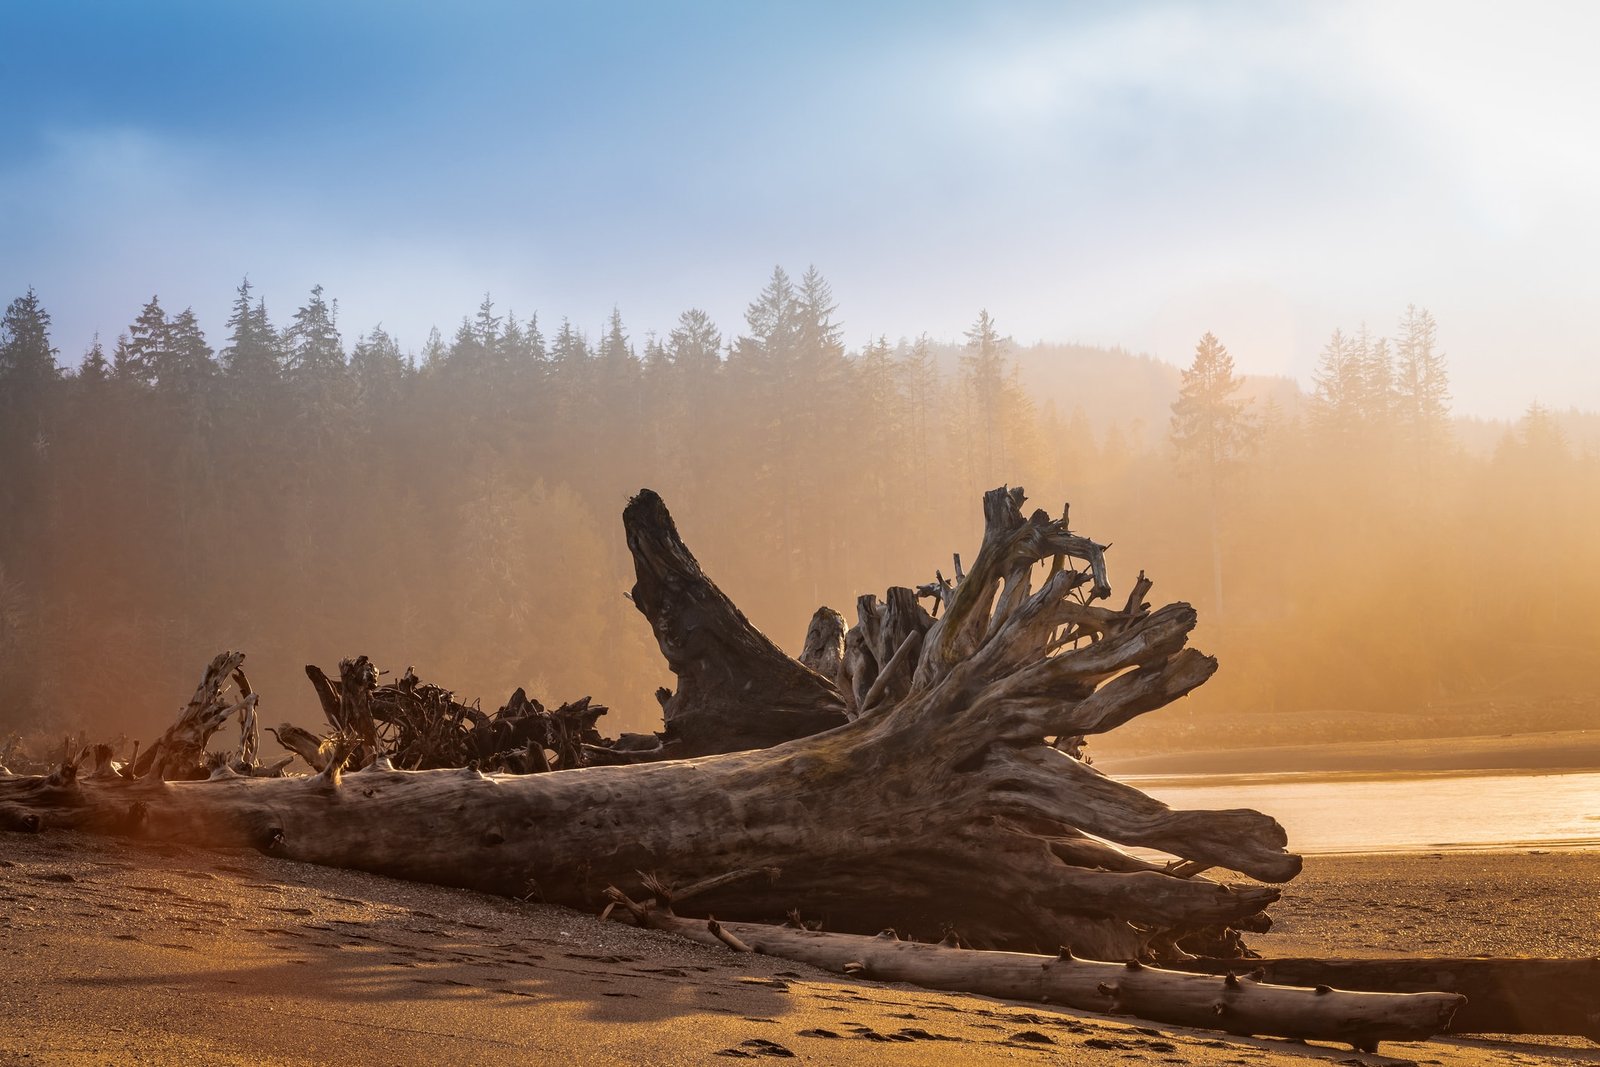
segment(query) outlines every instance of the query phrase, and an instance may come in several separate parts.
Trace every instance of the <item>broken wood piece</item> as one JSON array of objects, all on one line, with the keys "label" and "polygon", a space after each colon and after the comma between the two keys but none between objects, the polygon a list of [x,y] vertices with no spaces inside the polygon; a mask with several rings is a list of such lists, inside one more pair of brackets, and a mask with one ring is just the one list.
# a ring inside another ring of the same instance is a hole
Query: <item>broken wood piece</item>
[{"label": "broken wood piece", "polygon": [[1422,1041],[1446,1029],[1467,998],[1456,994],[1436,992],[1380,993],[1268,984],[1235,976],[1211,977],[1141,965],[1136,960],[1121,964],[1078,959],[1069,952],[1051,955],[956,949],[881,936],[871,937],[743,923],[717,923],[711,932],[705,922],[647,911],[644,925],[710,944],[737,942],[747,950],[885,982],[903,982],[928,988],[1028,1001],[1236,1034],[1341,1042],[1372,1052],[1380,1041]]},{"label": "broken wood piece", "polygon": [[[1323,985],[1355,990],[1393,992],[1439,990],[1463,994],[1468,1002],[1451,1020],[1450,1033],[1568,1034],[1600,1041],[1600,959],[1470,958],[1326,959],[1286,958],[1249,961],[1271,982],[1301,986]],[[1214,974],[1238,967],[1240,961],[1200,958],[1171,964],[1177,969]]]}]

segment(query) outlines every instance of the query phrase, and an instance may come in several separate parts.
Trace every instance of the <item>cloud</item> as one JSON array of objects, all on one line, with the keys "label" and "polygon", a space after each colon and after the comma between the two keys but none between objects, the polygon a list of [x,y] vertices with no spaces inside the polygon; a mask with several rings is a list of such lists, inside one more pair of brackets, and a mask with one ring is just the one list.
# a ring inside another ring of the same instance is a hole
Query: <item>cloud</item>
[{"label": "cloud", "polygon": [[[848,33],[827,33],[829,15],[743,27],[708,43],[709,21],[662,20],[649,34],[584,36],[607,76],[591,87],[572,64],[520,66],[498,45],[491,64],[458,63],[391,98],[354,78],[329,78],[317,107],[251,96],[248,122],[185,127],[182,113],[122,121],[57,118],[21,139],[35,149],[0,164],[6,243],[0,287],[39,286],[71,355],[96,327],[113,334],[153,292],[196,309],[217,333],[238,277],[248,270],[281,322],[315,282],[340,298],[348,334],[381,319],[413,347],[493,292],[501,306],[594,325],[617,302],[636,337],[667,329],[681,307],[707,306],[730,333],[773,262],[819,265],[834,283],[852,340],[881,332],[955,337],[983,304],[1016,336],[1119,342],[1183,362],[1200,332],[1218,330],[1244,368],[1308,374],[1327,331],[1365,321],[1381,332],[1412,300],[1433,307],[1456,365],[1459,403],[1466,410],[1514,412],[1536,396],[1600,407],[1600,360],[1587,318],[1600,270],[1589,254],[1600,235],[1592,189],[1600,179],[1600,134],[1588,114],[1600,85],[1585,55],[1600,8],[1345,3],[1337,5],[1172,4],[978,9],[928,14],[853,13]],[[1517,354],[1515,385],[1507,386],[1506,354]],[[287,35],[273,63],[295,58]]]}]

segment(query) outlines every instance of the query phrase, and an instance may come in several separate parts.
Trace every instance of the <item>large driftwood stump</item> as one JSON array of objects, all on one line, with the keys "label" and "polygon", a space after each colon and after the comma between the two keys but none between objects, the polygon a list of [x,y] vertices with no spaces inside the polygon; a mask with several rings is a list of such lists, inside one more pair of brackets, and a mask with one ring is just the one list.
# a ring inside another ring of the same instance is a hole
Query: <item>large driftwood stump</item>
[{"label": "large driftwood stump", "polygon": [[768,747],[844,724],[846,707],[830,678],[786,655],[754,626],[706,575],[679,535],[673,519],[658,494],[646,489],[633,498],[624,511],[624,527],[637,574],[630,598],[650,622],[663,656],[680,683],[676,692],[660,691],[664,724],[663,753],[672,759]]},{"label": "large driftwood stump", "polygon": [[[716,590],[681,543],[658,496],[644,492],[629,505],[628,535],[640,576],[634,599],[650,620],[681,686],[666,700],[668,740],[691,752],[737,743],[772,746],[689,760],[516,775],[460,770],[399,770],[383,757],[355,773],[342,774],[342,753],[312,778],[244,778],[223,765],[209,781],[86,779],[70,763],[50,776],[0,778],[0,825],[41,821],[222,845],[254,845],[285,857],[580,906],[596,906],[611,884],[633,895],[673,892],[726,919],[769,919],[795,910],[836,930],[874,931],[889,924],[920,937],[955,929],[972,945],[1029,949],[1069,946],[1082,955],[1116,960],[1169,951],[1174,938],[1196,927],[1260,922],[1275,887],[1214,883],[1197,872],[1215,866],[1273,883],[1291,879],[1301,868],[1277,822],[1255,811],[1177,811],[1099,773],[1055,744],[1104,731],[1184,695],[1212,675],[1216,661],[1185,646],[1196,615],[1185,603],[1148,610],[1143,577],[1122,609],[1097,605],[1109,594],[1101,547],[1040,511],[1024,518],[1020,488],[986,494],[984,543],[963,581],[939,584],[943,615],[935,621],[906,589],[858,605],[859,620],[839,646],[821,638],[811,660],[850,679],[851,699],[829,678],[779,652]],[[1173,862],[1136,858],[1115,843],[1159,849]]]}]

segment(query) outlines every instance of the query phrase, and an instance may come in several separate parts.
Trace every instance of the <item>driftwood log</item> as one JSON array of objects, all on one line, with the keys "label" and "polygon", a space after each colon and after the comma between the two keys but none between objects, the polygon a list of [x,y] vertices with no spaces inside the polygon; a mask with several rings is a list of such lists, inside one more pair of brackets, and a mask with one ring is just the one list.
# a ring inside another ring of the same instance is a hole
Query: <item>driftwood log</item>
[{"label": "driftwood log", "polygon": [[[1212,675],[1216,661],[1185,646],[1196,615],[1185,603],[1149,610],[1143,576],[1121,608],[1111,608],[1102,547],[1040,511],[1025,517],[1021,489],[997,489],[984,496],[985,536],[968,572],[934,591],[935,620],[906,588],[857,603],[858,622],[836,642],[837,620],[820,612],[810,667],[779,652],[705,577],[655,493],[640,493],[625,515],[638,578],[632,597],[652,625],[680,688],[665,697],[665,752],[694,753],[744,745],[748,750],[696,759],[523,775],[398,769],[384,755],[348,774],[344,760],[374,739],[362,721],[313,777],[243,777],[224,761],[205,782],[88,777],[70,762],[48,776],[0,778],[0,822],[73,825],[218,845],[253,845],[290,858],[585,907],[598,906],[605,887],[701,886],[700,905],[729,919],[777,919],[796,907],[835,930],[871,931],[890,925],[933,940],[953,926],[972,945],[1031,950],[1066,944],[1081,955],[1112,960],[1177,954],[1173,941],[1200,927],[1264,925],[1263,909],[1280,895],[1273,886],[1214,882],[1199,873],[1210,866],[1282,883],[1301,869],[1278,823],[1255,811],[1175,811],[1074,758],[1075,739],[1105,731],[1181,697]],[[1171,861],[1133,856],[1116,843],[1161,850]]]},{"label": "driftwood log", "polygon": [[456,700],[454,694],[441,686],[421,682],[410,667],[394,683],[378,685],[379,672],[365,655],[340,662],[338,683],[313,664],[304,669],[318,696],[331,732],[318,736],[287,723],[274,732],[280,744],[302,756],[314,770],[323,771],[339,738],[348,740],[347,768],[360,769],[382,756],[399,769],[461,768],[475,763],[480,770],[524,774],[579,767],[595,763],[628,762],[624,755],[605,749],[595,723],[610,710],[586,697],[550,710],[519,687],[495,713]]},{"label": "driftwood log", "polygon": [[[1332,985],[1343,989],[1394,992],[1449,991],[1465,995],[1468,1003],[1450,1020],[1449,1032],[1515,1034],[1527,1033],[1576,1035],[1600,1042],[1600,959],[1438,958],[1404,959],[1284,959],[1251,960],[1248,966],[1259,969],[1266,981],[1299,986]],[[1196,959],[1169,964],[1180,970],[1218,974],[1240,968],[1238,960]]]},{"label": "driftwood log", "polygon": [[899,940],[892,928],[872,937],[755,924],[687,919],[640,905],[616,891],[612,895],[641,926],[675,933],[710,945],[785,958],[858,978],[1035,1002],[1237,1034],[1345,1042],[1365,1052],[1375,1052],[1380,1040],[1422,1041],[1446,1029],[1467,998],[1452,993],[1430,992],[1387,993],[1339,991],[1320,984],[1303,988],[1263,981],[1259,972],[1241,976],[1239,961],[1217,978],[1158,968],[1131,961],[1122,964],[1083,960],[1064,950],[1054,955],[964,950],[951,943],[934,945]]}]

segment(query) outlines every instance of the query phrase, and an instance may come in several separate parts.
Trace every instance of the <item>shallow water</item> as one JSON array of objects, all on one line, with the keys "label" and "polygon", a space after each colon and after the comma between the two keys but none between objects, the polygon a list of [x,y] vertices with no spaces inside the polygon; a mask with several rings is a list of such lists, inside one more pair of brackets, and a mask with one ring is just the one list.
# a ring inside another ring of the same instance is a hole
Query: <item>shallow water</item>
[{"label": "shallow water", "polygon": [[1274,816],[1288,831],[1290,850],[1302,853],[1399,851],[1526,846],[1561,848],[1600,848],[1600,773],[1429,775],[1304,774],[1220,775],[1203,779],[1131,778],[1125,780],[1176,808],[1253,808]]}]

